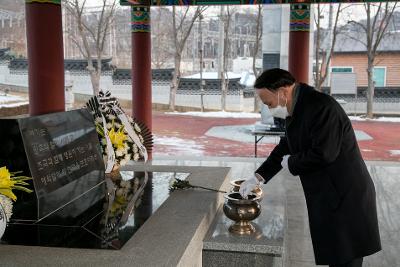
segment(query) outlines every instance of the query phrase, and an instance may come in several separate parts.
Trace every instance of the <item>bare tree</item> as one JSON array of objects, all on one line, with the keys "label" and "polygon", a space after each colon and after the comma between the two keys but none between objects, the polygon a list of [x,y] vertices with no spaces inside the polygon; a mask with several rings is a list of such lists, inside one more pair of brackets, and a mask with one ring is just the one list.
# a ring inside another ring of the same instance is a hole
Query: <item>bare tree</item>
[{"label": "bare tree", "polygon": [[[360,38],[360,34],[347,35],[350,38],[362,43],[367,48],[367,59],[368,63],[367,68],[368,83],[367,96],[367,118],[373,118],[373,102],[375,86],[373,78],[373,72],[375,64],[375,60],[378,53],[378,48],[383,38],[389,34],[386,30],[391,22],[392,16],[397,6],[397,2],[390,3],[388,2],[376,4],[367,2],[363,4],[365,9],[367,19],[366,24],[356,21],[351,20],[347,23],[355,25],[357,30],[365,34],[365,38]],[[374,16],[373,9],[377,9]]]},{"label": "bare tree", "polygon": [[191,16],[190,7],[180,7],[178,13],[174,5],[172,8],[173,36],[173,41],[175,49],[174,64],[175,67],[171,84],[170,92],[169,105],[170,110],[175,111],[175,106],[176,94],[179,83],[181,72],[181,67],[182,53],[185,46],[187,40],[192,30],[194,23],[199,16],[205,11],[207,7],[201,6],[196,7],[194,12]]},{"label": "bare tree", "polygon": [[[229,14],[229,6],[227,6],[227,10],[226,14],[225,14],[223,5],[222,7],[221,5],[220,21],[221,25],[219,29],[223,31],[223,40],[219,43],[222,47],[222,54],[220,59],[221,69],[220,67],[221,74],[219,75],[221,79],[221,110],[224,111],[226,110],[226,103],[227,89],[229,82],[227,75],[227,51],[228,51],[227,47],[228,43],[229,21],[230,21]],[[228,83],[227,85],[227,81],[228,79]]]},{"label": "bare tree", "polygon": [[[315,48],[315,53],[316,67],[314,77],[315,88],[319,91],[322,91],[322,86],[328,76],[330,71],[329,69],[332,56],[334,52],[334,49],[339,28],[338,27],[338,23],[340,14],[342,10],[340,3],[337,7],[337,9],[334,13],[333,9],[333,5],[329,3],[329,17],[328,30],[324,31],[322,27],[322,15],[323,11],[320,4],[318,2],[316,13],[314,13],[314,20],[316,25]],[[335,16],[333,23],[333,16]]]},{"label": "bare tree", "polygon": [[221,66],[220,71],[223,73],[220,73],[221,83],[221,110],[224,111],[226,110],[226,98],[228,90],[229,83],[228,70],[228,61],[231,57],[229,56],[230,52],[230,44],[229,37],[231,34],[231,24],[232,16],[236,13],[236,8],[228,6],[226,6],[226,12],[224,11],[224,7],[221,7],[221,15],[220,23],[222,23],[223,35],[223,40],[221,44],[222,46],[222,57],[219,59],[223,61],[220,62]]},{"label": "bare tree", "polygon": [[[263,5],[258,5],[258,10],[256,18],[256,38],[254,48],[252,52],[253,61],[252,64],[253,73],[256,78],[259,74],[256,67],[256,61],[257,57],[260,53],[261,44],[262,32],[262,13]],[[259,112],[260,110],[260,100],[258,96],[258,94],[254,93],[254,112]]]},{"label": "bare tree", "polygon": [[86,0],[66,0],[65,9],[75,18],[77,29],[66,29],[69,37],[75,43],[82,55],[88,62],[88,71],[91,79],[93,94],[96,95],[99,91],[102,66],[102,57],[105,51],[105,42],[110,33],[110,29],[113,22],[117,1],[118,0],[101,0],[101,5],[95,16],[91,17],[90,21],[85,16]]},{"label": "bare tree", "polygon": [[161,7],[156,9],[152,13],[152,19],[151,17],[152,25],[152,67],[159,69],[165,67],[168,62],[168,60],[174,56],[174,52],[173,45],[171,24],[169,18],[165,17],[170,15],[171,12],[167,9]]}]

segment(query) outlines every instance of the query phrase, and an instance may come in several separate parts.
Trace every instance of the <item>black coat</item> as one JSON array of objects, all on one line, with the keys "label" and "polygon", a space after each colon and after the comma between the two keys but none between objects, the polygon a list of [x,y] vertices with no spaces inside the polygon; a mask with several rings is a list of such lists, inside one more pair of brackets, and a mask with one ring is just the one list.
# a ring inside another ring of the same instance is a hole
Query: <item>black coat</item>
[{"label": "black coat", "polygon": [[338,264],[347,262],[353,259],[369,255],[381,250],[380,238],[377,218],[375,188],[366,166],[362,158],[350,120],[342,108],[331,96],[318,92],[308,85],[300,84],[298,88],[299,94],[292,116],[286,119],[286,135],[274,149],[266,161],[256,170],[267,182],[281,170],[281,160],[284,155],[291,155],[288,162],[290,172],[294,175],[299,175],[305,195],[308,211],[311,236],[314,250],[316,264]]}]

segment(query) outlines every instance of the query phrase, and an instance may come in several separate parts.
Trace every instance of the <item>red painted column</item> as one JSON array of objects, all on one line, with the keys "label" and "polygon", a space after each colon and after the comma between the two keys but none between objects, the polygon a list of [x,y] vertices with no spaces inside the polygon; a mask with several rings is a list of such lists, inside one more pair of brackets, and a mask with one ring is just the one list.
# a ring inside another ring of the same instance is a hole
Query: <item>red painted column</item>
[{"label": "red painted column", "polygon": [[310,4],[291,4],[290,19],[289,47],[289,68],[289,72],[295,77],[298,82],[308,83],[309,75],[309,49],[310,27]]},{"label": "red painted column", "polygon": [[[150,5],[131,6],[131,18],[132,40],[132,115],[147,126],[152,131],[152,90],[151,83],[152,79],[151,64],[151,43],[150,20]],[[151,159],[151,155],[149,152],[149,159]]]},{"label": "red painted column", "polygon": [[28,56],[29,88],[29,111],[30,115],[36,115],[61,111],[65,111],[64,74],[64,66],[62,25],[61,0],[50,0],[46,1],[26,0],[26,24]]}]

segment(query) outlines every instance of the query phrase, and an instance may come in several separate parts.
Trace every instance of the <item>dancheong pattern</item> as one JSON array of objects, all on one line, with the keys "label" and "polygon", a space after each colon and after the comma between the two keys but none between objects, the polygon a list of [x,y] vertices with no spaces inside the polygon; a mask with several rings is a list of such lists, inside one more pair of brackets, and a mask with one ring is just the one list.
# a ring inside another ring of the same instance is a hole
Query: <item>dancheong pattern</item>
[{"label": "dancheong pattern", "polygon": [[309,31],[310,29],[310,5],[308,4],[293,4],[291,5],[290,16],[290,30],[293,31]]},{"label": "dancheong pattern", "polygon": [[25,0],[25,3],[29,4],[30,3],[47,3],[60,5],[61,4],[61,0]]},{"label": "dancheong pattern", "polygon": [[344,3],[367,2],[381,2],[384,0],[371,0],[373,1],[365,0],[120,0],[120,5],[143,5],[160,6],[183,5],[240,5],[263,4],[284,4],[307,3]]},{"label": "dancheong pattern", "polygon": [[148,6],[132,6],[131,9],[131,28],[132,32],[150,32],[151,29],[150,24],[150,7]]}]

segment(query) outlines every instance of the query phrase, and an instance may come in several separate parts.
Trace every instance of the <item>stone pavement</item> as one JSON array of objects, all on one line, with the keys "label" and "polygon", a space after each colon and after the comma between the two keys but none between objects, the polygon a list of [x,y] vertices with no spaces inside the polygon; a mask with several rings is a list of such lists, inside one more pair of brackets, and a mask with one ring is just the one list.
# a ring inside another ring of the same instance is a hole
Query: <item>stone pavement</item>
[{"label": "stone pavement", "polygon": [[[400,266],[400,259],[397,254],[400,250],[400,198],[396,197],[400,189],[400,183],[399,179],[400,171],[400,162],[367,161],[367,166],[375,184],[377,195],[378,216],[383,249],[382,251],[371,256],[365,258],[363,267],[396,267]],[[285,267],[316,267],[314,261],[314,257],[308,223],[308,216],[304,196],[299,179],[283,171],[263,187],[266,187],[273,183],[280,183],[279,179],[283,179],[284,189],[287,205],[286,203],[287,226],[285,236],[286,259]],[[257,167],[262,163],[262,159],[251,158],[201,157],[179,156],[155,156],[152,164],[159,165],[205,166],[210,166],[231,167],[231,179],[245,178],[252,174]],[[268,212],[268,210],[264,210],[261,212]],[[269,198],[266,194],[265,198]]]},{"label": "stone pavement", "polygon": [[[400,175],[400,164],[393,162],[377,162],[366,162],[370,173],[374,181],[377,194],[377,202],[379,225],[383,250],[375,254],[364,259],[363,267],[395,267],[400,266],[400,259],[398,255],[400,248],[400,200],[397,196],[397,193],[400,188],[399,173]],[[314,257],[308,223],[308,217],[305,199],[299,179],[288,174],[286,177],[285,184],[287,199],[288,229],[288,267],[315,267]]]},{"label": "stone pavement", "polygon": [[[153,116],[153,131],[155,135],[155,142],[154,155],[179,155],[202,156],[243,157],[254,157],[254,137],[250,135],[248,128],[260,119],[249,118],[213,118],[166,114],[159,112],[155,112]],[[352,121],[352,123],[358,138],[361,151],[365,160],[400,161],[400,123],[384,122]],[[275,146],[278,141],[275,137],[265,138],[258,146],[258,155],[265,158]]]}]

